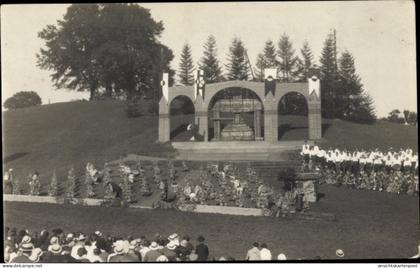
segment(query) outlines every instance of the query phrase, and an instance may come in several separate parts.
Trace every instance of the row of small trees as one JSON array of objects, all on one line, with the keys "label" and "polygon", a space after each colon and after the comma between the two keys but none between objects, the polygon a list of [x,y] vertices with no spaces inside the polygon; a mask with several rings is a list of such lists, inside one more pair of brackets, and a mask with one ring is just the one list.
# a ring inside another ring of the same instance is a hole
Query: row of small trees
[{"label": "row of small trees", "polygon": [[[230,47],[224,74],[220,62],[217,58],[217,50],[215,37],[210,35],[205,43],[203,55],[197,67],[205,71],[205,80],[210,83],[226,80],[251,80],[263,81],[263,69],[268,68],[278,68],[278,79],[283,82],[299,82],[306,81],[313,69],[319,68],[322,81],[322,91],[321,95],[323,116],[329,118],[338,118],[365,123],[373,123],[376,118],[372,98],[364,91],[360,76],[357,74],[353,55],[348,51],[343,51],[338,57],[334,32],[326,37],[318,66],[315,62],[314,56],[308,42],[304,42],[299,55],[296,55],[292,42],[287,34],[283,34],[277,44],[277,50],[272,40],[266,41],[263,51],[257,55],[256,67],[252,67],[249,61],[246,48],[240,38],[233,39]],[[196,68],[193,62],[191,46],[185,44],[182,51],[178,75],[180,83],[187,85],[193,84],[193,74]]]},{"label": "row of small trees", "polygon": [[398,109],[394,109],[389,113],[387,118],[385,119],[387,120],[394,123],[408,124],[412,125],[416,125],[417,123],[417,113],[413,111],[405,110],[402,112]]}]

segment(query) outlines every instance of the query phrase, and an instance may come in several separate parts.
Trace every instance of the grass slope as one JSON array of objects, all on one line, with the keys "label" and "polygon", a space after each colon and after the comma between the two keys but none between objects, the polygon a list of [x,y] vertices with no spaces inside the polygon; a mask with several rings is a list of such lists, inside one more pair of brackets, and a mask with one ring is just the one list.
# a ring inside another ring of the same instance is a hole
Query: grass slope
[{"label": "grass slope", "polygon": [[312,206],[311,211],[328,212],[336,214],[337,221],[311,221],[292,219],[280,219],[264,217],[253,217],[188,213],[171,210],[140,210],[125,208],[85,207],[66,205],[38,204],[5,202],[5,226],[38,231],[44,228],[61,228],[65,231],[76,231],[93,232],[98,229],[105,233],[120,236],[138,236],[145,235],[150,238],[156,233],[168,235],[174,232],[181,234],[189,234],[194,240],[200,233],[206,237],[212,256],[230,255],[237,259],[242,259],[254,241],[267,243],[274,256],[284,252],[290,259],[305,258],[309,259],[319,256],[325,259],[333,259],[337,248],[343,249],[347,258],[353,259],[394,258],[408,258],[416,253],[418,238],[418,197],[378,192],[345,189],[322,184],[319,191],[325,196]]},{"label": "grass slope", "polygon": [[41,179],[49,181],[54,168],[60,177],[66,176],[68,169],[73,165],[80,173],[88,160],[102,169],[104,162],[116,159],[129,153],[160,156],[165,155],[172,150],[169,144],[163,145],[156,143],[157,137],[157,127],[158,123],[155,116],[147,116],[136,118],[128,118],[125,113],[125,103],[118,101],[102,101],[98,102],[74,102],[54,104],[7,112],[3,113],[3,163],[5,168],[14,168],[17,177],[24,177],[37,169],[41,174]]}]

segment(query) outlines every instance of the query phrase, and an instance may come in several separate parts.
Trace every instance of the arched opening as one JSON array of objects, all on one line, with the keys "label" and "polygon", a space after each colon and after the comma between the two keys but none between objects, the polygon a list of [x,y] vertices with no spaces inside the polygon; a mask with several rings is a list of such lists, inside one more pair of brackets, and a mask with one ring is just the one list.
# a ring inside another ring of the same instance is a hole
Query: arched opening
[{"label": "arched opening", "polygon": [[263,140],[264,135],[263,130],[264,125],[263,114],[264,110],[262,102],[256,93],[249,89],[238,87],[230,87],[218,91],[211,99],[208,106],[208,141],[238,141]]},{"label": "arched opening", "polygon": [[278,106],[278,140],[284,141],[291,140],[304,140],[308,139],[309,135],[308,122],[308,105],[305,96],[300,93],[296,92],[289,92],[282,97],[279,101]]},{"label": "arched opening", "polygon": [[190,141],[194,135],[195,131],[194,127],[187,128],[194,123],[195,109],[194,105],[192,101],[189,97],[183,95],[179,95],[171,101],[169,114],[170,116],[170,141]]}]

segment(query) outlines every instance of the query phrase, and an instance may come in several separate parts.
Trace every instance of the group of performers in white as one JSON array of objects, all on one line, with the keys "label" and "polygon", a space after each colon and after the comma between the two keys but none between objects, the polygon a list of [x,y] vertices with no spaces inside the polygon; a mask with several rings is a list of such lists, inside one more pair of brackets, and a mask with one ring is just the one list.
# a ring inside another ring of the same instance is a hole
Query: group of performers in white
[{"label": "group of performers in white", "polygon": [[377,149],[372,151],[356,150],[355,151],[334,149],[324,150],[315,145],[311,146],[306,143],[302,147],[301,154],[303,158],[303,165],[306,170],[314,170],[321,173],[320,179],[319,183],[333,184],[339,186],[343,185],[355,189],[360,189],[391,192],[400,194],[404,193],[417,196],[419,191],[418,178],[419,171],[418,166],[418,153],[414,153],[412,149],[400,150],[396,151],[391,148],[386,152],[382,152]]}]

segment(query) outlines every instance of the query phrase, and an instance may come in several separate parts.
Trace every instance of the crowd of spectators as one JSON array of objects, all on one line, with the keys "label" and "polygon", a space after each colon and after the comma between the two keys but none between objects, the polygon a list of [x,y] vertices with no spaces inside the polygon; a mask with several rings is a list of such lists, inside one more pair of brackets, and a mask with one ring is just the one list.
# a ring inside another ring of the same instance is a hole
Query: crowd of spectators
[{"label": "crowd of spectators", "polygon": [[36,233],[32,233],[27,230],[22,230],[10,229],[6,227],[5,232],[6,239],[4,244],[5,262],[16,263],[28,263],[32,262],[49,263],[60,263],[65,262],[76,263],[91,262],[89,263],[101,262],[172,262],[181,261],[185,262],[194,261],[209,261],[209,250],[206,244],[204,236],[199,236],[195,245],[191,242],[190,237],[186,235],[182,237],[174,233],[167,237],[157,234],[151,239],[142,236],[138,238],[128,237],[120,237],[108,235],[104,235],[99,231],[87,235],[81,232],[73,233],[65,233],[60,229],[55,229],[50,232],[46,230]]},{"label": "crowd of spectators", "polygon": [[[103,234],[99,231],[89,234],[85,234],[81,232],[72,232],[66,233],[59,229],[55,229],[50,232],[46,230],[32,233],[27,230],[18,230],[5,227],[4,258],[5,263],[93,263],[116,262],[196,262],[219,261],[235,261],[235,259],[228,255],[216,257],[210,255],[210,251],[203,236],[199,236],[194,244],[188,235],[181,237],[175,232],[167,237],[157,234],[150,240],[144,236],[138,238],[130,237],[119,237]],[[255,242],[245,256],[244,260],[254,261],[283,260],[287,259],[284,253],[273,256],[265,243],[260,244]]]}]

